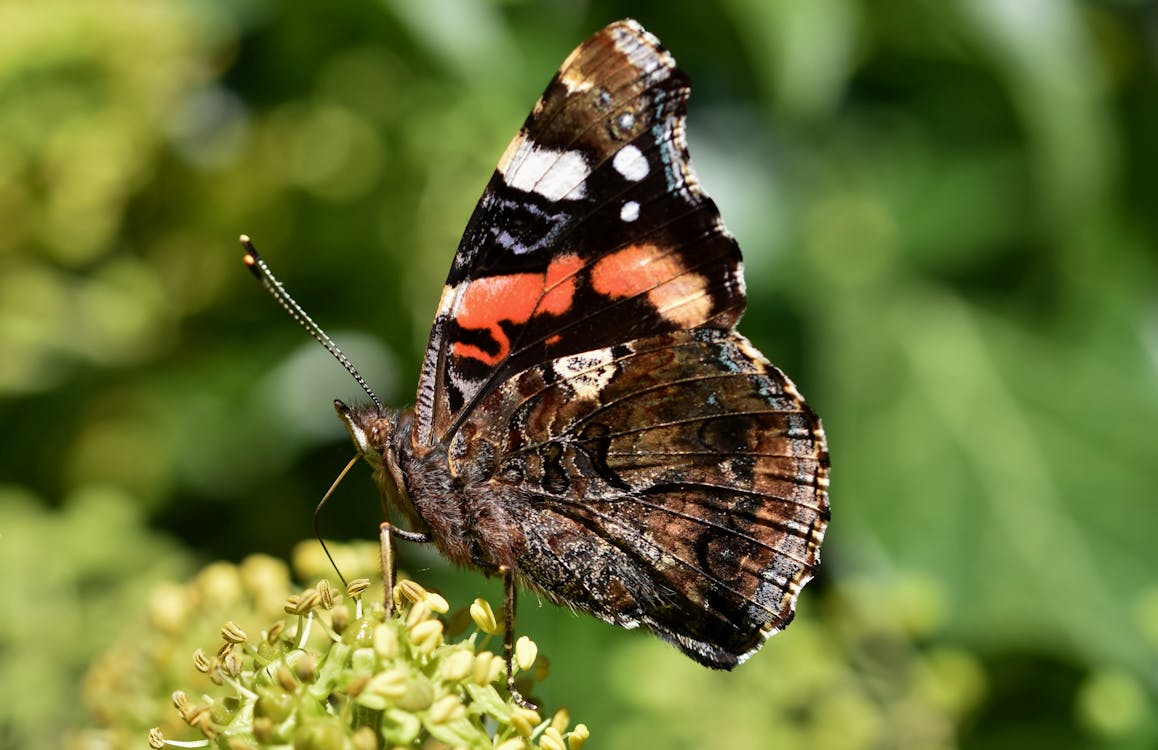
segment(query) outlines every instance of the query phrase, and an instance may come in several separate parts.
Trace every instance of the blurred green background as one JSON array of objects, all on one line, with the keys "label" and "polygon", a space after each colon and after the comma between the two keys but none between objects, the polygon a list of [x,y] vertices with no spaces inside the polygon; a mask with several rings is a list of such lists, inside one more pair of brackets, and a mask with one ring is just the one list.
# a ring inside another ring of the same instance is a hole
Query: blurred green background
[{"label": "blurred green background", "polygon": [[[1130,0],[729,0],[705,3],[423,0],[368,2],[110,0],[100,3],[27,1],[0,4],[0,567],[7,610],[0,622],[0,747],[56,747],[62,730],[87,723],[78,695],[85,665],[143,616],[150,585],[190,575],[201,564],[263,552],[283,557],[310,532],[311,509],[353,451],[329,403],[360,391],[262,292],[242,266],[235,236],[247,231],[300,302],[350,354],[384,401],[411,403],[429,322],[460,232],[499,155],[565,54],[604,23],[630,14],[662,39],[694,81],[688,132],[695,165],[745,252],[750,308],[740,328],[794,378],[824,419],[832,443],[832,519],[821,578],[804,592],[799,622],[733,674],[706,672],[663,644],[523,597],[519,625],[553,661],[539,696],[591,726],[593,747],[1138,748],[1158,746],[1158,200],[1158,5]],[[322,521],[327,537],[373,539],[379,512],[368,469],[355,470]],[[462,604],[500,591],[478,574],[455,572],[429,551],[403,546],[400,565]]]}]

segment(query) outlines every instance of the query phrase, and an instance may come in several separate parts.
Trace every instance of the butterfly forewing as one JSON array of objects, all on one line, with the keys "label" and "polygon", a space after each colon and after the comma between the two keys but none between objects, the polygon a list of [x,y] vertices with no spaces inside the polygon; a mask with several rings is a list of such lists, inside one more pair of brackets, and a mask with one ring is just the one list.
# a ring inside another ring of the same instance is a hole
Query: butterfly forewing
[{"label": "butterfly forewing", "polygon": [[427,445],[448,438],[482,394],[525,369],[543,361],[636,338],[705,325],[725,329],[734,325],[744,309],[740,251],[721,223],[716,207],[701,191],[689,164],[684,134],[688,81],[656,39],[632,21],[614,23],[580,46],[559,71],[502,158],[468,225],[447,281],[428,345],[417,402],[416,444]]}]

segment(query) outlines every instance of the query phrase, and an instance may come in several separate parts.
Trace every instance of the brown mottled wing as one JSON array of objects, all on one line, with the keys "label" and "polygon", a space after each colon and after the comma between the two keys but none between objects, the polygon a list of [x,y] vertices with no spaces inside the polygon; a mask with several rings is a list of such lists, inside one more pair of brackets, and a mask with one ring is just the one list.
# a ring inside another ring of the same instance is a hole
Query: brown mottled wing
[{"label": "brown mottled wing", "polygon": [[683,128],[689,82],[657,40],[633,21],[619,21],[594,34],[568,57],[503,155],[468,224],[452,264],[432,328],[418,390],[414,436],[416,448],[448,440],[482,396],[508,378],[551,359],[679,329],[706,326],[727,329],[735,324],[745,307],[739,248],[721,223],[715,204],[701,191],[689,163]]},{"label": "brown mottled wing", "polygon": [[627,628],[643,625],[705,665],[731,669],[791,620],[798,591],[813,576],[829,514],[827,494],[828,454],[820,422],[790,382],[738,333],[708,328],[656,336],[564,358],[529,369],[486,396],[463,426],[450,448],[451,470],[471,482],[489,483],[518,527],[517,575],[550,598]]}]

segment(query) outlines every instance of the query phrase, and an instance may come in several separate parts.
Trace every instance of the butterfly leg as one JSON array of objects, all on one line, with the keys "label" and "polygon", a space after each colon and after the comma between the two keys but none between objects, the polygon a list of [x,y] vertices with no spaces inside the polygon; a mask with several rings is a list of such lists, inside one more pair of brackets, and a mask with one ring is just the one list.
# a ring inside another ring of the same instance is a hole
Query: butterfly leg
[{"label": "butterfly leg", "polygon": [[515,704],[524,708],[535,709],[535,705],[522,696],[515,686],[513,663],[514,645],[514,628],[517,597],[517,589],[514,575],[510,568],[505,566],[499,566],[504,582],[504,633],[503,650],[507,676],[507,686],[510,694]]},{"label": "butterfly leg", "polygon": [[396,528],[386,520],[380,524],[380,548],[384,586],[384,604],[387,616],[393,615],[394,599],[393,593],[395,573],[394,564],[393,535],[408,542],[427,543],[433,541],[430,534],[411,531]]}]

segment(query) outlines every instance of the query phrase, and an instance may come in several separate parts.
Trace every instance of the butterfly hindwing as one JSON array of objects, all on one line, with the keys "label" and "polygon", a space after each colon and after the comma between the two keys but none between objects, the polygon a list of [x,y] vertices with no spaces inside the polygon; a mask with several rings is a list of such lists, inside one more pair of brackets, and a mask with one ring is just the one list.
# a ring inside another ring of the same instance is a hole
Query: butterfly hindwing
[{"label": "butterfly hindwing", "polygon": [[714,203],[702,193],[689,164],[684,133],[684,114],[689,91],[687,79],[656,39],[631,20],[608,25],[578,48],[563,64],[501,160],[466,229],[447,280],[426,352],[416,408],[415,443],[424,446],[450,438],[482,395],[523,370],[549,360],[634,339],[703,326],[727,330],[735,324],[744,309],[744,295],[739,248],[723,226]]},{"label": "butterfly hindwing", "polygon": [[625,627],[645,626],[706,665],[728,668],[740,662],[791,619],[796,597],[819,563],[819,547],[828,518],[826,449],[819,422],[788,379],[736,332],[708,328],[670,333],[558,359],[527,370],[489,393],[448,446],[451,469],[487,482],[513,524],[518,574],[539,592]]}]

